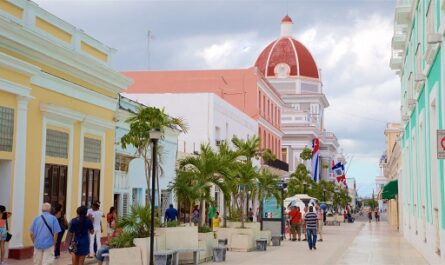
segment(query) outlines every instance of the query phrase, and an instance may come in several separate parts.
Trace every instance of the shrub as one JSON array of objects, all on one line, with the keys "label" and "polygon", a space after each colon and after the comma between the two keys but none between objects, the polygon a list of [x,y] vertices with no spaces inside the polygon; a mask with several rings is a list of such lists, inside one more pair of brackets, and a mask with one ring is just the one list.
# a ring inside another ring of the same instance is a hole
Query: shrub
[{"label": "shrub", "polygon": [[134,235],[130,233],[123,233],[110,240],[109,243],[108,242],[110,248],[127,248],[132,247],[135,245],[133,243]]},{"label": "shrub", "polygon": [[177,220],[173,221],[170,221],[165,223],[165,226],[168,227],[178,227],[180,224],[181,223]]},{"label": "shrub", "polygon": [[205,225],[203,226],[198,227],[198,233],[207,233],[212,232],[212,230],[209,226]]}]

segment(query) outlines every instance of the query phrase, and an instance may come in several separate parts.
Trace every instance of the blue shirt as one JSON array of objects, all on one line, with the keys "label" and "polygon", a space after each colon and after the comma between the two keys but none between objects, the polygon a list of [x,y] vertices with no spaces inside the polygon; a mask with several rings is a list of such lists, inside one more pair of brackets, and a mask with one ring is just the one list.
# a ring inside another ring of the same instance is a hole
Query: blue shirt
[{"label": "blue shirt", "polygon": [[34,248],[42,250],[47,249],[54,245],[54,234],[61,231],[58,221],[56,217],[45,211],[42,215],[43,215],[48,225],[52,229],[53,235],[51,233],[40,215],[35,218],[29,231],[34,235]]},{"label": "blue shirt", "polygon": [[175,221],[177,218],[178,213],[176,209],[172,207],[168,208],[165,212],[165,217],[166,221]]}]

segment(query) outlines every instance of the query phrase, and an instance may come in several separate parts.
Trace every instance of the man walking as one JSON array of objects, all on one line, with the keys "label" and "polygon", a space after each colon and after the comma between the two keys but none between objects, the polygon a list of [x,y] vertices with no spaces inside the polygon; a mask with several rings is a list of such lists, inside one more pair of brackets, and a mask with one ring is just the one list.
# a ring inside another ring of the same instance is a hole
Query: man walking
[{"label": "man walking", "polygon": [[172,222],[177,220],[178,216],[178,212],[173,206],[173,204],[170,204],[168,209],[165,212],[165,221],[168,222]]},{"label": "man walking", "polygon": [[318,221],[317,215],[314,211],[313,206],[309,206],[309,212],[306,213],[304,217],[305,223],[306,223],[307,239],[309,247],[310,250],[315,249],[316,249],[317,235],[317,219]]},{"label": "man walking", "polygon": [[44,203],[42,207],[42,214],[35,218],[30,229],[30,236],[33,243],[34,247],[33,261],[34,265],[48,265],[53,264],[54,260],[54,247],[57,241],[58,234],[61,230],[59,223],[56,217],[50,214],[51,209],[51,205],[48,203]]},{"label": "man walking", "polygon": [[316,212],[318,220],[317,230],[320,238],[319,237],[319,241],[323,241],[323,234],[322,236],[323,230],[323,224],[324,226],[323,217],[323,213],[321,208],[317,203],[316,208]]}]

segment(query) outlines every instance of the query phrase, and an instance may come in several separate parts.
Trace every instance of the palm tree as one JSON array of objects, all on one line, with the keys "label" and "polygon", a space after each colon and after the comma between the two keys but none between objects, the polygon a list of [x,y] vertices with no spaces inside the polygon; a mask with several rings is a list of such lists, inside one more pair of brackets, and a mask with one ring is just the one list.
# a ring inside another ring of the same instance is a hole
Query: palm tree
[{"label": "palm tree", "polygon": [[254,199],[256,196],[260,204],[260,214],[262,217],[263,207],[263,199],[270,197],[275,197],[277,201],[281,201],[281,196],[279,188],[279,176],[270,172],[267,168],[263,168],[257,175],[257,184],[253,190],[254,192],[252,196]]},{"label": "palm tree", "polygon": [[[201,145],[199,154],[196,156],[190,156],[183,159],[179,162],[179,170],[185,172],[192,175],[198,182],[203,184],[203,188],[201,190],[200,202],[201,208],[201,212],[204,213],[205,211],[205,198],[209,197],[206,195],[210,193],[210,188],[212,184],[217,186],[222,187],[223,176],[225,176],[227,171],[227,167],[223,160],[221,160],[217,152],[213,151],[209,144]],[[205,219],[205,215],[201,214],[200,226],[204,225]]]},{"label": "palm tree", "polygon": [[189,208],[189,223],[191,224],[192,218],[191,220],[193,208],[196,202],[202,199],[209,199],[209,193],[202,192],[208,188],[208,183],[199,178],[195,178],[194,174],[190,172],[179,170],[176,177],[169,185],[169,190],[175,192],[178,199],[180,201],[188,202]]},{"label": "palm tree", "polygon": [[312,180],[310,176],[310,172],[309,172],[304,164],[300,163],[297,167],[296,171],[290,175],[290,178],[288,186],[288,193],[291,195],[297,194],[301,194],[308,191],[308,188],[305,192],[305,186],[307,189],[308,186],[312,184]]},{"label": "palm tree", "polygon": [[[135,147],[137,151],[137,156],[141,156],[144,160],[145,171],[145,175],[147,183],[147,187],[150,187],[151,179],[150,169],[151,167],[151,156],[149,148],[151,144],[150,132],[154,130],[160,130],[161,134],[161,139],[163,139],[166,128],[171,128],[180,130],[185,133],[188,131],[188,126],[182,118],[173,118],[167,115],[164,111],[164,109],[153,107],[140,106],[135,114],[125,121],[131,126],[129,132],[121,138],[121,146],[125,149],[127,145],[131,145]],[[149,188],[147,198],[151,198],[151,192]],[[147,206],[154,207],[150,205],[150,200],[147,200]],[[159,179],[156,180],[159,184]],[[156,174],[158,179],[160,177]]]}]

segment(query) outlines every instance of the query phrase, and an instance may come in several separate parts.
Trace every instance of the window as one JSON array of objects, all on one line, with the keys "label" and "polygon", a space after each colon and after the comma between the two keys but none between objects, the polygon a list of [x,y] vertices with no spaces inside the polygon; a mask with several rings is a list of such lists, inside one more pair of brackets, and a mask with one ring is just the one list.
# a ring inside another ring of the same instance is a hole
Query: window
[{"label": "window", "polygon": [[2,107],[0,107],[0,151],[12,152],[13,143],[13,139],[14,119],[14,109],[10,108]]},{"label": "window", "polygon": [[91,207],[92,203],[99,201],[100,196],[100,170],[96,169],[83,168],[82,185],[82,199],[81,204],[88,207]]},{"label": "window", "polygon": [[66,202],[67,180],[67,166],[61,165],[45,164],[45,168],[44,191],[44,202],[48,202],[52,204],[52,203],[56,202],[60,203],[66,210]]},{"label": "window", "polygon": [[281,148],[282,153],[281,156],[281,160],[288,163],[287,154],[287,148]]},{"label": "window", "polygon": [[121,171],[124,172],[128,172],[128,170],[129,164],[132,158],[132,157],[120,154],[116,154],[115,161],[115,170]]},{"label": "window", "polygon": [[50,129],[46,129],[46,156],[62,158],[68,158],[68,133]]},{"label": "window", "polygon": [[84,161],[88,162],[99,163],[100,163],[101,157],[101,141],[96,139],[85,137],[84,140]]}]

